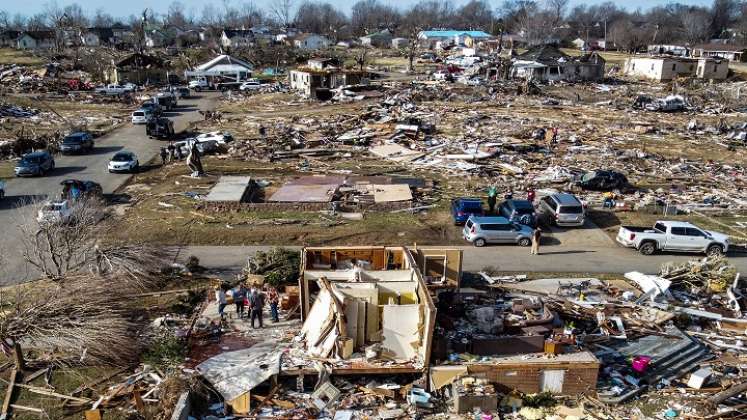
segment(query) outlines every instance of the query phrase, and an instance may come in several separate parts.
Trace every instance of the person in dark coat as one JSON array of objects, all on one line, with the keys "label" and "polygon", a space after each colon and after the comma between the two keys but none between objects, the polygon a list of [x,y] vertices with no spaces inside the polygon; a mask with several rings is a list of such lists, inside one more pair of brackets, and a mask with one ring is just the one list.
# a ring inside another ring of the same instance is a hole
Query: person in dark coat
[{"label": "person in dark coat", "polygon": [[263,293],[255,288],[253,288],[249,296],[249,301],[251,308],[251,324],[252,328],[256,328],[255,325],[255,319],[258,319],[259,328],[263,328],[263,321],[262,312],[265,298]]}]

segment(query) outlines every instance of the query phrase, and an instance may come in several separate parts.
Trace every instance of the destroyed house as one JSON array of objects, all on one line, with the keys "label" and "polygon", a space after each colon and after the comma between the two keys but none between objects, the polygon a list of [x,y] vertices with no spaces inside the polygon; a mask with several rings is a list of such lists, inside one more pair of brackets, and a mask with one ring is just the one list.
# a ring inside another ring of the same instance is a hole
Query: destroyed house
[{"label": "destroyed house", "polygon": [[332,96],[331,90],[350,85],[367,85],[369,82],[369,73],[365,71],[360,71],[330,66],[324,66],[321,68],[312,60],[305,66],[289,72],[290,85],[291,89],[297,91],[305,97],[319,99],[330,99]]},{"label": "destroyed house", "polygon": [[125,83],[129,82],[141,85],[147,84],[166,83],[168,78],[168,68],[165,62],[158,57],[142,53],[135,53],[127,56],[114,64],[112,69],[106,74],[106,78],[109,82],[116,83]]},{"label": "destroyed house", "polygon": [[623,73],[628,76],[656,81],[668,81],[678,77],[694,77],[709,80],[723,80],[728,77],[729,65],[729,61],[709,58],[700,58],[696,59],[684,57],[662,56],[655,57],[643,56],[636,56],[627,59],[623,68]]},{"label": "destroyed house", "polygon": [[367,355],[343,367],[336,364],[333,373],[342,374],[384,374],[420,372],[428,365],[436,313],[434,304],[413,253],[405,247],[322,247],[318,248],[303,248],[299,283],[302,317],[304,321],[301,334],[306,354],[311,357],[342,360],[349,360],[354,353]]},{"label": "destroyed house", "polygon": [[[329,209],[334,202],[339,211],[390,210],[409,208],[413,201],[413,189],[424,187],[427,183],[422,179],[382,176],[305,176],[289,180],[275,191],[266,191],[268,203],[294,203],[307,204],[293,208],[305,208],[309,210]],[[311,204],[322,204],[321,208]]]},{"label": "destroyed house", "polygon": [[743,62],[747,62],[747,45],[738,45],[718,43],[711,43],[709,44],[703,44],[697,45],[693,48],[692,55],[694,57],[706,57],[718,59],[725,59],[730,61]]},{"label": "destroyed house", "polygon": [[514,78],[541,81],[589,81],[598,80],[604,77],[605,61],[600,55],[594,52],[577,57],[570,56],[551,45],[539,45],[531,48],[514,59],[510,71],[510,76]]}]

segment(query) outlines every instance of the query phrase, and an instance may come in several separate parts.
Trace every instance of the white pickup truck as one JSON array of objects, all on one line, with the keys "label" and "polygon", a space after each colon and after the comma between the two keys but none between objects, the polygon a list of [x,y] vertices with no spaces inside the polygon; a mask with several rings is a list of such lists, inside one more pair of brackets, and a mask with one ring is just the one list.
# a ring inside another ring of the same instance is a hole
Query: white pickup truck
[{"label": "white pickup truck", "polygon": [[114,84],[110,84],[103,87],[95,89],[95,92],[101,94],[112,96],[121,95],[127,92],[133,91],[133,88],[131,86]]},{"label": "white pickup truck", "polygon": [[670,221],[657,221],[652,228],[632,226],[621,226],[616,238],[617,242],[626,247],[638,249],[642,255],[650,255],[658,251],[675,251],[704,253],[709,256],[726,254],[729,246],[728,235],[702,229],[688,222]]}]

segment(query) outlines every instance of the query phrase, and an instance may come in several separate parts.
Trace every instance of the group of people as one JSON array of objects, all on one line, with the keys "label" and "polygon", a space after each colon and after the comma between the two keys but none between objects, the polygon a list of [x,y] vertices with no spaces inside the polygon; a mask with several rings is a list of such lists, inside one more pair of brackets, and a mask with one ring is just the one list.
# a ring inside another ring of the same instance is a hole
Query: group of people
[{"label": "group of people", "polygon": [[236,314],[239,319],[244,319],[245,315],[250,319],[252,328],[256,328],[255,320],[259,328],[263,328],[263,310],[265,303],[269,303],[271,318],[273,322],[279,322],[279,292],[273,287],[265,285],[261,288],[254,286],[247,288],[246,284],[242,282],[235,287],[226,291],[222,286],[215,286],[215,296],[218,303],[218,312],[222,319],[225,317],[225,309],[228,304],[228,299],[230,296],[236,307]]},{"label": "group of people", "polygon": [[168,162],[174,162],[178,160],[181,161],[186,157],[180,147],[176,146],[172,140],[167,147],[160,147],[160,156],[162,161],[162,165],[164,165]]}]

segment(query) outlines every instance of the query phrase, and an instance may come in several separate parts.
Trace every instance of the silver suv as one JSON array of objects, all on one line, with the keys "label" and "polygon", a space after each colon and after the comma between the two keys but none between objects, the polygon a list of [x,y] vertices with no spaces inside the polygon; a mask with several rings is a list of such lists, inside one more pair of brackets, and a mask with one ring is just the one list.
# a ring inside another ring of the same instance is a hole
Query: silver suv
[{"label": "silver suv", "polygon": [[521,246],[527,246],[531,245],[533,229],[527,226],[513,223],[504,217],[486,217],[470,216],[463,229],[463,237],[477,247],[481,247],[489,243],[515,243]]},{"label": "silver suv", "polygon": [[544,216],[548,218],[550,223],[559,226],[567,226],[571,227],[584,225],[585,221],[585,209],[581,201],[572,194],[566,193],[558,193],[543,197],[539,201],[539,212]]}]

